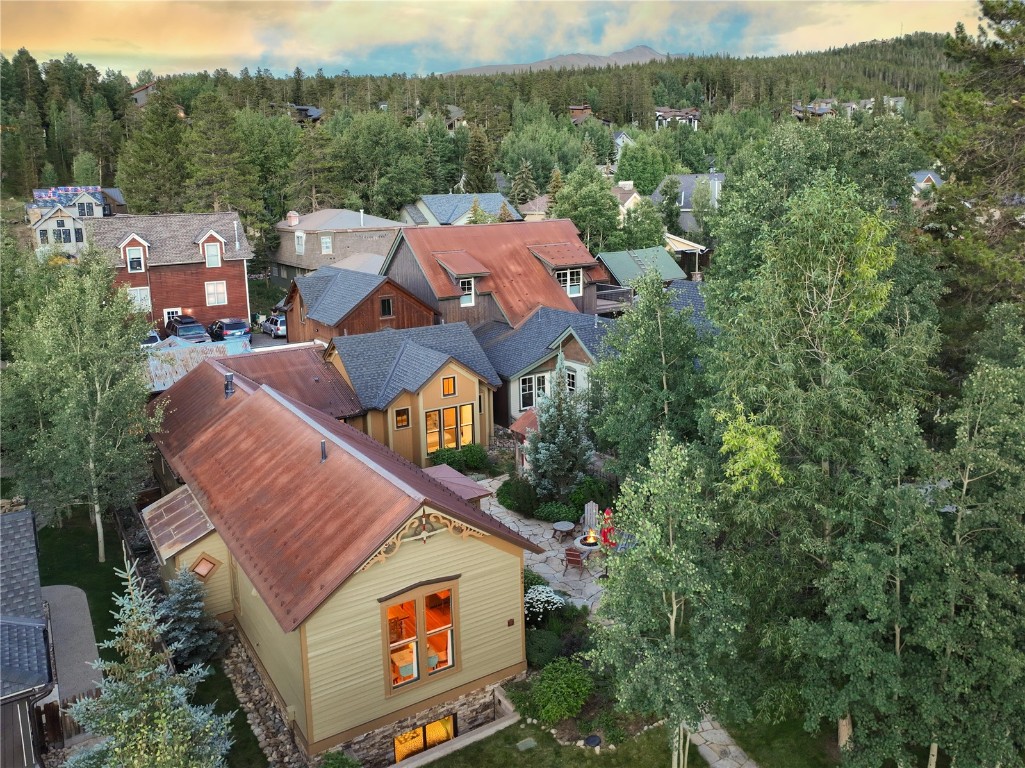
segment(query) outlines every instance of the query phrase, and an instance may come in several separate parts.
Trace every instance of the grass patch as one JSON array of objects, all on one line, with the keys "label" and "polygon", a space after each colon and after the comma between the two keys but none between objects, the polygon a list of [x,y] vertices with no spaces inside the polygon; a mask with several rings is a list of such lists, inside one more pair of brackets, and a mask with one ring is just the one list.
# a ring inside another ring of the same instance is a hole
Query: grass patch
[{"label": "grass patch", "polygon": [[[618,746],[614,752],[603,747],[600,754],[574,746],[563,746],[556,742],[549,732],[533,725],[514,725],[431,764],[437,768],[479,768],[483,766],[521,766],[532,768],[573,768],[577,766],[601,766],[605,768],[662,768],[670,763],[670,750],[667,736],[664,728],[655,728]],[[527,737],[534,738],[539,746],[523,752],[516,750],[516,744]],[[695,747],[691,747],[689,764],[696,768],[706,765]]]},{"label": "grass patch", "polygon": [[798,719],[791,719],[775,725],[756,722],[739,725],[726,724],[727,730],[744,751],[761,766],[786,766],[790,768],[834,768],[840,764],[838,751],[835,740],[824,729],[814,735],[804,730],[802,722]]},{"label": "grass patch", "polygon": [[2,477],[0,480],[0,498],[9,499],[13,497],[15,490],[15,486],[14,479],[9,477]]},{"label": "grass patch", "polygon": [[249,725],[244,712],[240,707],[230,681],[219,664],[210,664],[211,674],[199,684],[193,701],[197,704],[215,704],[215,713],[222,714],[233,712],[231,731],[234,742],[228,757],[228,765],[232,768],[262,768],[268,764],[256,738]]},{"label": "grass patch", "polygon": [[269,316],[272,314],[271,309],[276,303],[285,297],[286,290],[271,283],[269,280],[249,280],[248,285],[251,311]]}]

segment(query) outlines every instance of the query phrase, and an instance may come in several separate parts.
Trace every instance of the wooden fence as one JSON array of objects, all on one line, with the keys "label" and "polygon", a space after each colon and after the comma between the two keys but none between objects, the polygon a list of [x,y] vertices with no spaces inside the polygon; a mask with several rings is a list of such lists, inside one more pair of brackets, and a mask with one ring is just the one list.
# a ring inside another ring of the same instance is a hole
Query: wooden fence
[{"label": "wooden fence", "polygon": [[38,727],[46,749],[63,749],[70,740],[84,732],[83,728],[68,714],[68,708],[74,703],[82,699],[97,697],[100,692],[98,688],[88,692],[56,702],[51,702],[35,708]]}]

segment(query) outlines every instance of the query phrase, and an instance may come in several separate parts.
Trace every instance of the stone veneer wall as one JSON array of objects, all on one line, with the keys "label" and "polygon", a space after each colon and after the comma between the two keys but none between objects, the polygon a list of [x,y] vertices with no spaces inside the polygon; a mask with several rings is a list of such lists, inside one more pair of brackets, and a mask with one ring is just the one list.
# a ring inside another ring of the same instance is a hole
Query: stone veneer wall
[{"label": "stone veneer wall", "polygon": [[457,737],[495,720],[498,705],[494,691],[496,684],[466,694],[453,701],[445,702],[358,737],[337,747],[358,759],[364,768],[381,768],[394,764],[394,738],[406,732],[452,714],[456,714],[456,731]]}]

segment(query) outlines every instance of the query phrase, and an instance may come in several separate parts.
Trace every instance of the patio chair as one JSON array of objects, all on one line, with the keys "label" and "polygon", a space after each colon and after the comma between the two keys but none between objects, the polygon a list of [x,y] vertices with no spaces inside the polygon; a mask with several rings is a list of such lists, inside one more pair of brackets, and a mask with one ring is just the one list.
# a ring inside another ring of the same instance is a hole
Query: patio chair
[{"label": "patio chair", "polygon": [[585,534],[590,530],[597,530],[598,526],[597,522],[598,508],[597,503],[592,500],[585,505],[584,512],[581,521],[582,529]]},{"label": "patio chair", "polygon": [[581,551],[573,548],[567,548],[564,552],[564,576],[569,567],[577,567],[582,573],[586,571],[589,576],[591,572],[587,563],[587,559]]}]

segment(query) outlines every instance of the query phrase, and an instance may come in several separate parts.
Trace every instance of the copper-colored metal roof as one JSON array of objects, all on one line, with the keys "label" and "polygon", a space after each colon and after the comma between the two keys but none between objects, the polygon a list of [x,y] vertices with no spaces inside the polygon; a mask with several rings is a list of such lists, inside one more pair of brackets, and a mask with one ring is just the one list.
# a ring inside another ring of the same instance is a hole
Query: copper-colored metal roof
[{"label": "copper-colored metal roof", "polygon": [[595,259],[581,242],[575,244],[569,243],[561,243],[539,244],[530,246],[530,251],[552,268],[565,267],[583,267],[595,265]]},{"label": "copper-colored metal roof", "polygon": [[349,418],[366,412],[354,390],[337,369],[331,364],[323,360],[323,348],[318,346],[305,346],[288,345],[263,352],[218,359],[223,366],[261,385],[265,384],[280,392],[338,419]]},{"label": "copper-colored metal roof", "polygon": [[476,293],[490,293],[502,309],[510,325],[518,325],[537,305],[577,312],[575,305],[542,262],[532,251],[540,247],[555,260],[586,268],[590,279],[601,279],[606,271],[589,253],[579,238],[575,225],[570,220],[557,219],[535,222],[514,222],[467,226],[413,227],[404,229],[400,235],[409,245],[438,298],[454,298],[462,295],[457,283],[439,262],[438,256],[447,252],[464,251],[489,272],[477,280]]},{"label": "copper-colored metal roof", "polygon": [[490,274],[490,270],[481,263],[465,250],[434,253],[435,258],[454,276],[484,276]]},{"label": "copper-colored metal roof", "polygon": [[[184,480],[284,631],[297,627],[426,505],[490,535],[537,553],[537,546],[499,523],[394,452],[359,431],[268,386],[257,386],[243,376],[235,376],[235,394],[225,399],[223,388],[224,367],[218,362],[206,361],[159,397],[171,415],[154,441],[174,470]],[[327,458],[322,460],[322,440]]]},{"label": "copper-colored metal roof", "polygon": [[141,515],[148,535],[161,564],[212,531],[213,526],[189,487],[182,486],[143,509]]},{"label": "copper-colored metal roof", "polygon": [[514,433],[521,438],[521,442],[526,439],[529,432],[538,431],[538,422],[536,412],[534,408],[530,408],[524,412],[510,425],[509,429]]},{"label": "copper-colored metal roof", "polygon": [[446,464],[442,464],[425,468],[424,472],[438,481],[465,500],[475,502],[490,495],[489,490],[476,481]]}]

